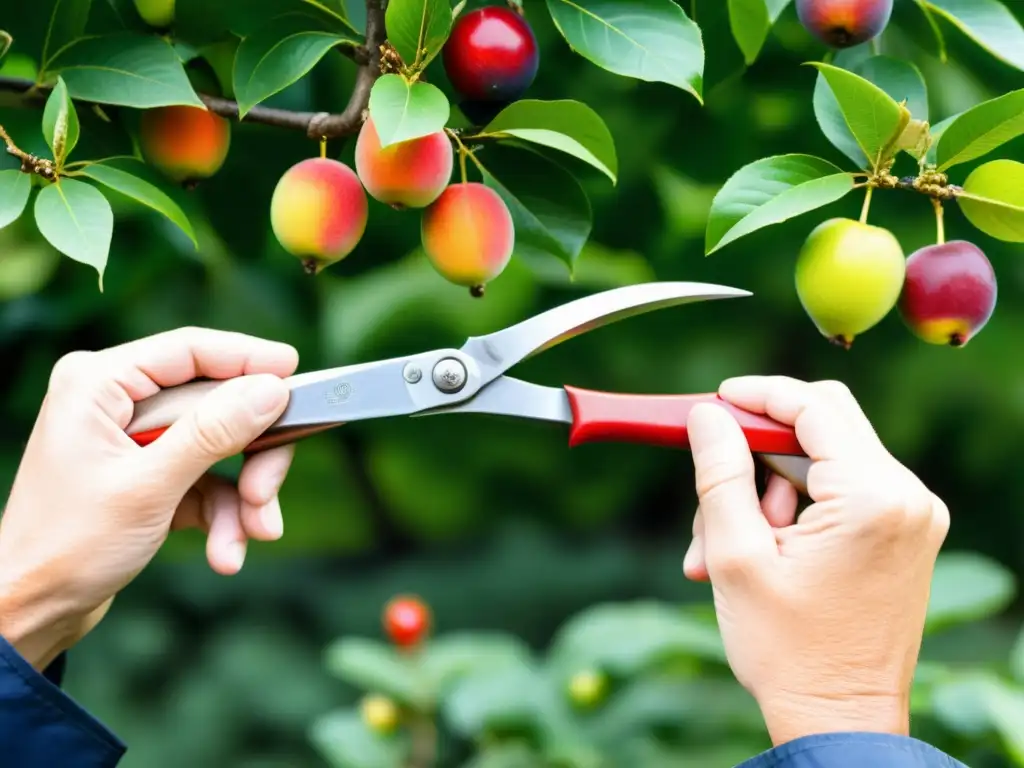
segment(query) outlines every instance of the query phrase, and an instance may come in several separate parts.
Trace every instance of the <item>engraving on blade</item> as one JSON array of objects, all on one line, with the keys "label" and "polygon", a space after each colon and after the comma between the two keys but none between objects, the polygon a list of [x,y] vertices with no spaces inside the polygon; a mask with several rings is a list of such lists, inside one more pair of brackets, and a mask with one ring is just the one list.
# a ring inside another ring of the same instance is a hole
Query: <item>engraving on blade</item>
[{"label": "engraving on blade", "polygon": [[291,393],[288,406],[271,430],[331,423],[336,424],[360,420],[410,414],[420,408],[410,396],[403,373],[407,359],[403,358],[296,375],[290,378]]},{"label": "engraving on blade", "polygon": [[488,414],[570,424],[574,421],[567,394],[564,389],[542,386],[505,376],[495,381],[470,400],[457,404],[433,409],[414,415],[414,417],[458,413]]},{"label": "engraving on blade", "polygon": [[620,320],[664,308],[702,301],[751,296],[751,292],[726,286],[689,282],[656,282],[622,287],[595,294],[558,306],[503,330],[481,337],[471,337],[460,350],[475,358],[481,367],[482,383],[488,383],[522,360],[574,337]]}]

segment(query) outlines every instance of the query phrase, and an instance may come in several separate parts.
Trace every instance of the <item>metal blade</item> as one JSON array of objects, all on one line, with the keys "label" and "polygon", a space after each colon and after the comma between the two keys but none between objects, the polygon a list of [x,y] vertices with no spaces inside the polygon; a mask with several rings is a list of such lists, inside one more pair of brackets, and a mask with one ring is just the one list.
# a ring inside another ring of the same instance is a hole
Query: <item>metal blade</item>
[{"label": "metal blade", "polygon": [[414,415],[418,417],[443,414],[463,413],[486,414],[572,424],[573,416],[565,389],[537,385],[507,376],[503,376],[485,388],[469,401],[433,409]]},{"label": "metal blade", "polygon": [[460,350],[475,359],[480,368],[481,385],[485,385],[522,360],[574,337],[617,321],[667,307],[702,301],[751,296],[749,291],[718,285],[688,282],[655,282],[622,287],[595,294],[558,306],[503,330],[481,337],[471,337]]}]

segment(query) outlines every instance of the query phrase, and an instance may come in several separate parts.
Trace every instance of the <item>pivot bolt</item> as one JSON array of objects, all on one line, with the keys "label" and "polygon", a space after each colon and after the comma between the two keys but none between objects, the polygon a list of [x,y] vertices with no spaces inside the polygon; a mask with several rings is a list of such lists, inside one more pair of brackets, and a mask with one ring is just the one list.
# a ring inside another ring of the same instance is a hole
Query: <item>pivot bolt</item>
[{"label": "pivot bolt", "polygon": [[465,386],[467,379],[467,372],[465,367],[459,360],[452,358],[444,358],[435,365],[432,374],[432,380],[437,389],[446,393],[455,393],[459,391]]},{"label": "pivot bolt", "polygon": [[418,383],[422,377],[422,372],[420,368],[414,364],[410,363],[405,366],[403,372],[403,376],[406,382],[413,384]]}]

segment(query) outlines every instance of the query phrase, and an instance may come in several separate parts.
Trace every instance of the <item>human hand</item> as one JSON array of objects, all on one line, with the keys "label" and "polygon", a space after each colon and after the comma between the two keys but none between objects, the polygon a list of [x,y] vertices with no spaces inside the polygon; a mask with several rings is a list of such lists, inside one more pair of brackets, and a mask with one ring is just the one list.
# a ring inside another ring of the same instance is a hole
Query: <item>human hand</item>
[{"label": "human hand", "polygon": [[[247,457],[236,487],[206,472],[218,461],[238,454],[283,413],[290,393],[281,378],[293,374],[298,364],[297,352],[290,346],[234,333],[184,327],[98,352],[74,352],[57,361],[0,523],[0,633],[34,666],[41,670],[100,621],[114,596],[144,569],[173,529],[198,528],[207,533],[207,558],[216,572],[232,575],[242,567],[248,539],[273,540],[282,536],[283,523],[277,495],[291,462],[292,446],[280,447]],[[233,379],[215,390],[153,444],[141,449],[124,431],[133,416],[133,404],[159,391],[198,377]]]},{"label": "human hand", "polygon": [[723,408],[706,404],[693,409],[687,422],[700,503],[683,569],[688,578],[712,583],[717,616],[731,670],[758,702],[775,745],[809,735],[828,732],[865,731],[907,735],[910,691],[920,648],[934,565],[950,524],[947,507],[887,451],[849,390],[838,382],[807,383],[783,377],[746,377],[723,382],[719,396],[736,406],[794,426],[799,441],[813,462],[808,475],[808,493],[813,501],[796,520],[798,494],[787,481],[773,475],[762,499],[758,499],[752,455],[736,422]]}]

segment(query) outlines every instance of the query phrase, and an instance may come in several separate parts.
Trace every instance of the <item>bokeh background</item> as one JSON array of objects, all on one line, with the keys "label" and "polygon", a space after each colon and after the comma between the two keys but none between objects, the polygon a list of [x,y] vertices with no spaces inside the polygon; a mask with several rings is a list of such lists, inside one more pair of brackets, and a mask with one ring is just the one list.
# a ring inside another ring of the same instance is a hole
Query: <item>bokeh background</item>
[{"label": "bokeh background", "polygon": [[[916,341],[893,314],[846,352],[826,343],[804,315],[793,288],[793,267],[802,240],[824,217],[859,215],[860,195],[742,240],[707,259],[702,253],[706,214],[715,191],[738,167],[764,156],[801,151],[847,164],[818,131],[810,103],[816,72],[800,65],[823,54],[787,9],[758,62],[739,77],[726,78],[734,51],[726,34],[706,30],[710,80],[706,108],[674,88],[615,77],[572,54],[537,0],[525,5],[542,47],[542,66],[531,96],[581,99],[601,113],[617,140],[621,172],[617,188],[594,174],[586,178],[596,225],[573,282],[561,263],[513,263],[479,301],[437,277],[418,250],[419,217],[373,203],[366,237],[347,260],[313,280],[276,244],[269,227],[269,199],[279,175],[318,148],[300,135],[258,125],[234,126],[231,155],[222,172],[190,193],[175,191],[200,235],[199,251],[161,217],[121,200],[103,294],[91,269],[59,256],[41,239],[29,215],[0,233],[0,347],[6,373],[0,380],[0,490],[5,496],[55,361],[71,349],[97,349],[186,324],[229,329],[289,342],[299,348],[302,371],[453,345],[589,292],[652,279],[720,282],[752,290],[755,297],[662,311],[581,336],[521,365],[514,374],[540,383],[648,393],[712,391],[727,376],[755,373],[841,379],[851,387],[892,451],[948,502],[952,515],[946,575],[933,599],[951,601],[962,620],[928,636],[923,656],[965,684],[919,700],[914,731],[976,767],[1022,765],[1024,715],[1005,728],[973,684],[1024,676],[1016,582],[1024,573],[1024,364],[1019,353],[1024,316],[1022,249],[984,237],[952,206],[946,215],[949,238],[970,238],[988,252],[999,277],[1000,305],[986,330],[962,350],[935,348]],[[696,503],[689,454],[629,445],[567,448],[564,429],[464,416],[357,423],[301,443],[282,497],[287,532],[279,543],[253,544],[242,574],[224,579],[208,569],[200,537],[183,534],[118,598],[108,619],[71,654],[67,690],[130,745],[125,768],[327,766],[308,736],[313,721],[362,694],[325,668],[324,648],[341,636],[380,637],[380,608],[394,593],[412,591],[430,601],[438,631],[491,630],[512,633],[542,653],[565,621],[596,604],[637,600],[709,605],[709,588],[686,583],[680,571]],[[1000,63],[942,20],[951,58],[943,65],[910,0],[897,0],[897,17],[910,25],[887,33],[882,52],[911,56],[928,79],[933,122],[1024,84],[1024,74]],[[724,705],[712,723],[686,730],[711,703],[698,699],[678,702],[695,766],[730,766],[768,746],[758,725]],[[269,102],[294,109],[337,110],[346,102],[355,69],[341,56],[329,56],[305,79]],[[934,241],[934,220],[927,199],[895,191],[876,198],[871,221],[895,231],[908,253]],[[0,94],[0,120],[26,148],[40,145],[39,114]],[[17,29],[27,16],[48,17],[54,0],[25,4],[2,0],[0,28]],[[0,74],[16,74],[37,51],[19,39]],[[350,162],[354,141],[332,143],[331,154]],[[1002,156],[1024,161],[1024,139],[1005,146]],[[1006,3],[1024,20],[1022,3]]]}]

